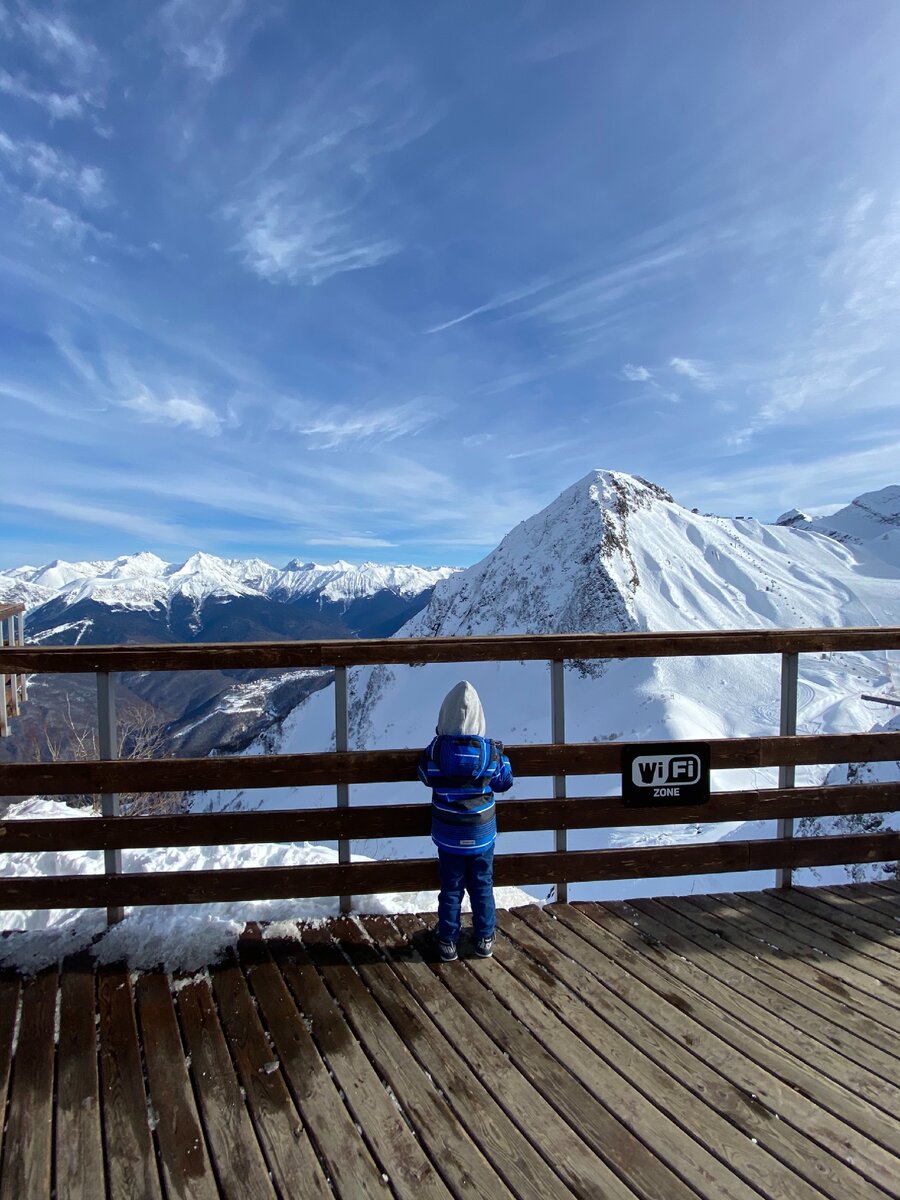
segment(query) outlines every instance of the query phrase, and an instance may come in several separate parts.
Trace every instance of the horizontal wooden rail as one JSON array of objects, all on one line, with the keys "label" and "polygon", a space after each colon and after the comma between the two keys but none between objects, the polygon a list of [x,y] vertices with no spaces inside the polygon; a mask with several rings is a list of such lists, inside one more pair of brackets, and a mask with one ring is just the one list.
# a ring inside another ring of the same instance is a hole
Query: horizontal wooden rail
[{"label": "horizontal wooden rail", "polygon": [[[41,794],[46,795],[125,793],[317,786],[339,783],[352,784],[415,781],[419,750],[390,749],[373,751],[327,752],[311,754],[220,757],[193,759],[90,761],[0,765],[0,796]],[[753,737],[710,740],[712,769],[731,769],[900,759],[900,731],[860,734]],[[517,777],[619,773],[623,749],[640,743],[529,744],[506,746]]]},{"label": "horizontal wooden rail", "polygon": [[[436,858],[365,863],[187,872],[0,878],[0,910],[46,908],[136,906],[178,903],[205,903],[417,891],[438,887],[438,866]],[[890,861],[900,858],[900,833],[886,833],[783,841],[779,839],[652,848],[500,855],[495,858],[494,881],[496,886],[659,877],[685,875]]]},{"label": "horizontal wooden rail", "polygon": [[[13,853],[275,843],[306,841],[321,842],[423,836],[430,832],[431,804],[411,804],[246,812],[119,818],[15,819],[0,822],[0,853]],[[707,804],[684,806],[624,807],[621,797],[584,797],[501,801],[498,806],[498,825],[501,832],[704,823],[896,811],[900,808],[900,782],[889,783],[714,793]]]},{"label": "horizontal wooden rail", "polygon": [[463,637],[354,639],[249,643],[122,646],[28,647],[0,650],[0,672],[32,673],[257,669],[274,669],[447,662],[606,659],[900,649],[900,626],[780,630],[776,629],[699,632],[688,631],[542,635],[504,635]]},{"label": "horizontal wooden rail", "polygon": [[25,606],[20,603],[14,604],[10,603],[0,604],[0,621],[12,616],[17,616],[23,614],[25,610]]}]

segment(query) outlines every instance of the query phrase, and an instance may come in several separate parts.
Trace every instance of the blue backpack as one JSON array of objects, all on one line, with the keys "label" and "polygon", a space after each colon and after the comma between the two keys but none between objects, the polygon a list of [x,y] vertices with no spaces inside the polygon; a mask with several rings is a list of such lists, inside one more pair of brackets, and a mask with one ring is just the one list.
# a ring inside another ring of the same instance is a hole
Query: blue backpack
[{"label": "blue backpack", "polygon": [[433,776],[428,782],[442,790],[471,787],[473,783],[490,780],[500,768],[502,748],[498,743],[475,735],[439,735],[430,746],[430,758],[440,777],[440,783],[433,782]]}]

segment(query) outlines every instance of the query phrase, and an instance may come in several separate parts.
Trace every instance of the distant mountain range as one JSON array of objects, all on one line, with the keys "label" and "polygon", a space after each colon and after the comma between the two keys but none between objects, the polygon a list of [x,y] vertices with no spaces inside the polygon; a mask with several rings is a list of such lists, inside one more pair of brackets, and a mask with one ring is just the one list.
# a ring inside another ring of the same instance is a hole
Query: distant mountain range
[{"label": "distant mountain range", "polygon": [[[73,644],[83,639],[96,643],[140,640],[135,633],[151,641],[248,640],[255,637],[372,636],[393,632],[424,603],[435,583],[453,573],[451,568],[426,569],[414,566],[353,565],[342,561],[326,565],[294,560],[281,569],[257,559],[235,561],[197,552],[181,564],[170,564],[146,551],[111,560],[72,563],[58,560],[41,567],[22,566],[0,573],[0,601],[25,603],[29,640],[53,644]],[[302,632],[303,625],[315,625],[320,632]]]},{"label": "distant mountain range", "polygon": [[[281,569],[258,559],[235,561],[197,552],[181,564],[168,563],[146,551],[110,560],[71,563],[59,560],[40,567],[22,566],[0,573],[0,601],[25,603],[27,641],[47,645],[268,641],[384,636],[392,634],[427,602],[436,583],[449,577],[454,569],[337,562],[325,565],[294,560]],[[179,753],[196,755],[241,747],[328,678],[328,672],[296,671],[292,672],[197,672],[122,676],[122,701],[139,699],[156,709]],[[54,727],[62,710],[70,707],[79,726],[93,722],[93,679],[88,676],[41,676],[34,679],[27,714],[14,728],[13,736],[0,742],[0,760],[31,756],[42,727]]]}]

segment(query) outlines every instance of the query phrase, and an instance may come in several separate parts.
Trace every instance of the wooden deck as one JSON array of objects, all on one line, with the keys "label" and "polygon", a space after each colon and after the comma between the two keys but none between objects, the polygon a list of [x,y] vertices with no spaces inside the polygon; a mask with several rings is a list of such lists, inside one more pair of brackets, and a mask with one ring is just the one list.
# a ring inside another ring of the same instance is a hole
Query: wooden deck
[{"label": "wooden deck", "polygon": [[810,1200],[900,1197],[900,889],[885,884],[612,904],[559,905],[502,912],[495,958],[439,965],[418,955],[426,919],[406,917],[343,920],[304,930],[302,942],[270,940],[251,930],[232,959],[188,980],[76,960],[24,981],[7,976],[0,981],[0,1105],[5,1105],[0,1182],[1,1200],[40,1198],[307,1197],[611,1197]]}]

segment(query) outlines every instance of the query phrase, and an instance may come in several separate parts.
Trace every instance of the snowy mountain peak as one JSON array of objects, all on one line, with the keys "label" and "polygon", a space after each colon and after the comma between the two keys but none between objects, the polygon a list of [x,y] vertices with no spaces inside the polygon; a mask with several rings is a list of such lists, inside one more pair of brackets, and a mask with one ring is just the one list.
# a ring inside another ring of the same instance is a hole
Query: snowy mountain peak
[{"label": "snowy mountain peak", "polygon": [[186,576],[210,571],[215,572],[227,567],[226,561],[200,551],[193,554],[180,565],[167,566],[167,574],[171,576]]},{"label": "snowy mountain peak", "polygon": [[794,508],[780,517],[775,524],[824,535],[843,544],[865,547],[867,552],[896,565],[900,564],[900,485],[891,485],[879,490],[862,494],[849,504],[830,515],[815,518]]},{"label": "snowy mountain peak", "polygon": [[595,470],[567,489],[545,509],[517,525],[485,560],[438,585],[427,608],[400,631],[407,636],[459,636],[505,632],[573,632],[582,630],[611,631],[641,628],[634,606],[634,594],[641,580],[631,546],[630,525],[638,514],[645,514],[658,524],[667,524],[666,510],[677,507],[667,491],[643,479],[611,470]]},{"label": "snowy mountain peak", "polygon": [[654,500],[673,501],[671,494],[662,487],[643,478],[609,469],[595,469],[574,485],[574,489],[582,489],[586,486],[595,489],[593,496],[598,502],[610,503],[619,507],[630,503],[638,507],[644,507]]},{"label": "snowy mountain peak", "polygon": [[[643,479],[612,471],[594,471],[563,492],[554,502],[513,529],[483,561],[438,585],[427,607],[404,626],[399,635],[411,636],[635,630],[743,628],[782,626],[869,624],[888,620],[888,610],[877,615],[871,604],[856,603],[853,587],[843,598],[832,582],[834,576],[853,576],[854,555],[833,539],[811,538],[789,526],[765,526],[754,520],[703,516],[679,506],[664,489]],[[896,596],[893,579],[888,592]]]},{"label": "snowy mountain peak", "polygon": [[55,591],[77,580],[81,580],[87,576],[102,574],[113,565],[110,560],[72,563],[64,560],[56,559],[35,571],[27,582]]},{"label": "snowy mountain peak", "polygon": [[104,574],[107,578],[130,578],[148,575],[153,576],[161,576],[169,564],[151,552],[143,551],[130,555],[118,557]]},{"label": "snowy mountain peak", "polygon": [[832,536],[842,536],[855,540],[864,541],[875,537],[889,529],[900,528],[900,486],[892,485],[879,490],[863,494],[831,516],[821,518],[812,525],[827,527],[820,530],[830,532]]},{"label": "snowy mountain peak", "polygon": [[810,515],[803,512],[795,508],[792,508],[778,517],[774,523],[776,526],[795,527],[807,527],[813,519]]}]

